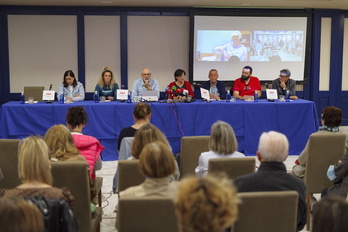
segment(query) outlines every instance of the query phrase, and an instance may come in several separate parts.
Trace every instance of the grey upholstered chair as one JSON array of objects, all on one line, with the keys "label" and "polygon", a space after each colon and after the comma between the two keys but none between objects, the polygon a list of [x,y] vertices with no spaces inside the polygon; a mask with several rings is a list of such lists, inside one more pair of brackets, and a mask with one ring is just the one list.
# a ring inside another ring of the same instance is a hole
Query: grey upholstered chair
[{"label": "grey upholstered chair", "polygon": [[4,178],[0,183],[0,188],[14,188],[20,184],[21,184],[21,182],[18,175],[18,147],[20,140],[16,139],[0,139],[0,168]]},{"label": "grey upholstered chair", "polygon": [[192,136],[188,137],[182,137],[181,142],[180,163],[180,177],[181,179],[188,176],[193,175],[195,175],[195,169],[198,165],[198,160],[201,153],[209,150],[209,140],[210,136]]},{"label": "grey upholstered chair", "polygon": [[144,183],[145,178],[138,170],[138,164],[139,160],[120,160],[118,163],[118,169],[119,173],[118,178],[118,192],[122,191],[132,186],[140,185],[143,181]]},{"label": "grey upholstered chair", "polygon": [[136,232],[140,231],[163,232],[163,231],[170,232],[176,232],[178,231],[174,208],[174,204],[172,199],[166,198],[134,198],[130,199],[125,198],[121,198],[119,201],[119,211],[118,215],[119,225],[119,232]]},{"label": "grey upholstered chair", "polygon": [[[308,146],[308,155],[305,170],[305,175],[304,179],[306,187],[307,216],[307,222],[310,222],[311,202],[310,202],[312,194],[317,193],[321,193],[323,189],[331,186],[333,182],[329,180],[326,173],[329,166],[335,164],[342,159],[345,153],[345,149],[346,135],[341,133],[323,134],[317,133],[311,135],[309,139]],[[307,223],[307,230],[310,230],[310,223]]]},{"label": "grey upholstered chair", "polygon": [[208,169],[208,174],[216,174],[221,173],[221,172],[226,174],[228,178],[233,179],[234,179],[239,176],[255,172],[255,158],[253,157],[245,157],[243,158],[217,158],[211,159],[209,160]]},{"label": "grey upholstered chair", "polygon": [[297,222],[298,192],[294,191],[280,191],[278,192],[253,192],[237,193],[237,196],[240,198],[241,202],[239,206],[238,218],[232,229],[233,232],[249,232],[253,231],[262,232],[278,231],[285,232],[296,232]]},{"label": "grey upholstered chair", "polygon": [[33,97],[34,99],[34,101],[42,101],[44,86],[25,86],[24,89],[25,100],[28,101],[28,97]]},{"label": "grey upholstered chair", "polygon": [[91,203],[88,165],[84,162],[52,162],[51,164],[52,168],[51,168],[53,179],[53,186],[61,188],[62,187],[68,187],[75,198],[73,209],[76,217],[79,223],[79,232],[91,232],[100,231],[100,224],[102,217],[102,211],[101,207],[97,207],[96,211],[92,216],[90,204]]}]

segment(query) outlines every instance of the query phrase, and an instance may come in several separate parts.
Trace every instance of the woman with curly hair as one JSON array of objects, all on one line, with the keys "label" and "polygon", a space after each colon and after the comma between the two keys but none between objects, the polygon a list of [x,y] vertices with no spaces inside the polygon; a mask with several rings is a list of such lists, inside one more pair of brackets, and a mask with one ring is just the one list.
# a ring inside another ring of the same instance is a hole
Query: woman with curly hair
[{"label": "woman with curly hair", "polygon": [[86,126],[88,121],[86,112],[82,106],[72,107],[68,108],[68,112],[66,116],[66,121],[67,125],[70,130],[75,144],[81,155],[84,156],[89,166],[91,178],[94,180],[96,176],[95,173],[96,170],[100,170],[102,167],[101,153],[104,149],[99,140],[92,136],[82,134],[82,129]]},{"label": "woman with curly hair", "polygon": [[118,84],[116,83],[114,78],[113,73],[110,68],[111,67],[105,67],[104,66],[103,71],[95,88],[99,96],[105,96],[108,100],[112,101],[116,100],[117,93],[117,89],[119,88]]},{"label": "woman with curly hair", "polygon": [[208,175],[201,178],[195,177],[191,177],[183,180],[179,186],[175,200],[175,209],[178,221],[179,231],[182,232],[221,232],[226,228],[230,227],[234,223],[237,218],[238,212],[238,207],[237,205],[239,201],[235,189],[227,179],[219,179]]}]

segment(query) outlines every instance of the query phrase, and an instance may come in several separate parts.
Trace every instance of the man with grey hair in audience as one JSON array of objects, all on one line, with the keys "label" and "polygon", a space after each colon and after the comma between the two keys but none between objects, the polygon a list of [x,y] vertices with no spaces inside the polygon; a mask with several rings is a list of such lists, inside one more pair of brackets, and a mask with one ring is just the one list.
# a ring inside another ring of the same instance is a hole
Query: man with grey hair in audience
[{"label": "man with grey hair in audience", "polygon": [[236,178],[234,182],[238,192],[249,192],[272,191],[297,191],[299,195],[297,223],[297,231],[302,230],[306,223],[306,202],[305,198],[306,190],[304,183],[302,180],[292,175],[287,173],[286,167],[283,163],[286,159],[288,155],[289,144],[286,136],[278,132],[271,131],[262,133],[259,140],[258,150],[256,154],[261,163],[257,172],[255,173],[244,175]]},{"label": "man with grey hair in audience", "polygon": [[280,71],[279,78],[275,79],[272,83],[272,89],[277,89],[278,95],[286,95],[286,91],[289,91],[290,97],[290,99],[298,99],[298,97],[296,95],[296,81],[292,79],[290,79],[291,73],[289,69],[283,69],[281,70]]}]

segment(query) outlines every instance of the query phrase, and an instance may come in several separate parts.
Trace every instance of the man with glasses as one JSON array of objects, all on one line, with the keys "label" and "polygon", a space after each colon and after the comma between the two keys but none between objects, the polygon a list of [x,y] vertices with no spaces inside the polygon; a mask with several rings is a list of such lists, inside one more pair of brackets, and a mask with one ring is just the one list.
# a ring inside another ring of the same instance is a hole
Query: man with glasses
[{"label": "man with glasses", "polygon": [[251,97],[252,100],[254,98],[254,94],[257,93],[258,94],[258,98],[260,98],[262,94],[261,89],[261,85],[259,80],[257,77],[251,76],[252,74],[252,68],[249,66],[245,66],[242,71],[242,73],[241,77],[235,80],[233,87],[231,90],[231,93],[233,88],[233,96],[235,96],[237,100],[238,99],[245,100]]},{"label": "man with glasses", "polygon": [[247,61],[247,57],[248,53],[247,49],[242,43],[242,33],[239,31],[233,31],[231,35],[231,42],[228,43],[223,45],[217,46],[214,49],[216,53],[221,54],[221,61],[228,61],[233,57],[238,57],[239,61]]},{"label": "man with glasses", "polygon": [[151,78],[151,70],[148,68],[143,68],[141,72],[141,78],[134,81],[132,89],[132,93],[133,97],[135,96],[139,96],[140,92],[143,91],[158,91],[158,95],[160,91],[159,88],[159,82],[156,80]]},{"label": "man with glasses", "polygon": [[202,85],[203,88],[209,90],[210,92],[210,98],[218,100],[227,98],[226,97],[226,94],[225,83],[217,80],[219,76],[218,73],[219,72],[215,69],[211,69],[209,72],[208,79],[209,77],[209,81],[204,82]]},{"label": "man with glasses", "polygon": [[291,79],[290,78],[291,74],[290,70],[286,69],[281,69],[283,70],[280,70],[279,78],[275,79],[272,83],[272,89],[277,89],[278,95],[286,95],[286,91],[289,90],[290,95],[290,99],[297,99],[299,98],[295,95],[296,93],[296,84],[295,80]]}]

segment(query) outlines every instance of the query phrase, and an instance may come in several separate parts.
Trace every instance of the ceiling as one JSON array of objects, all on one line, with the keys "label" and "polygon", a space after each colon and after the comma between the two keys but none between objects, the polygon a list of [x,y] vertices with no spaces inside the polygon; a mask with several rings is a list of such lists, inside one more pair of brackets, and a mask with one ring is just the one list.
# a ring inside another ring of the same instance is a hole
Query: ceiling
[{"label": "ceiling", "polygon": [[109,6],[120,7],[124,6],[133,7],[206,7],[204,6],[213,7],[243,7],[250,8],[248,7],[257,8],[312,8],[335,9],[339,9],[348,10],[348,0],[0,0],[0,5],[20,5],[43,6]]}]

